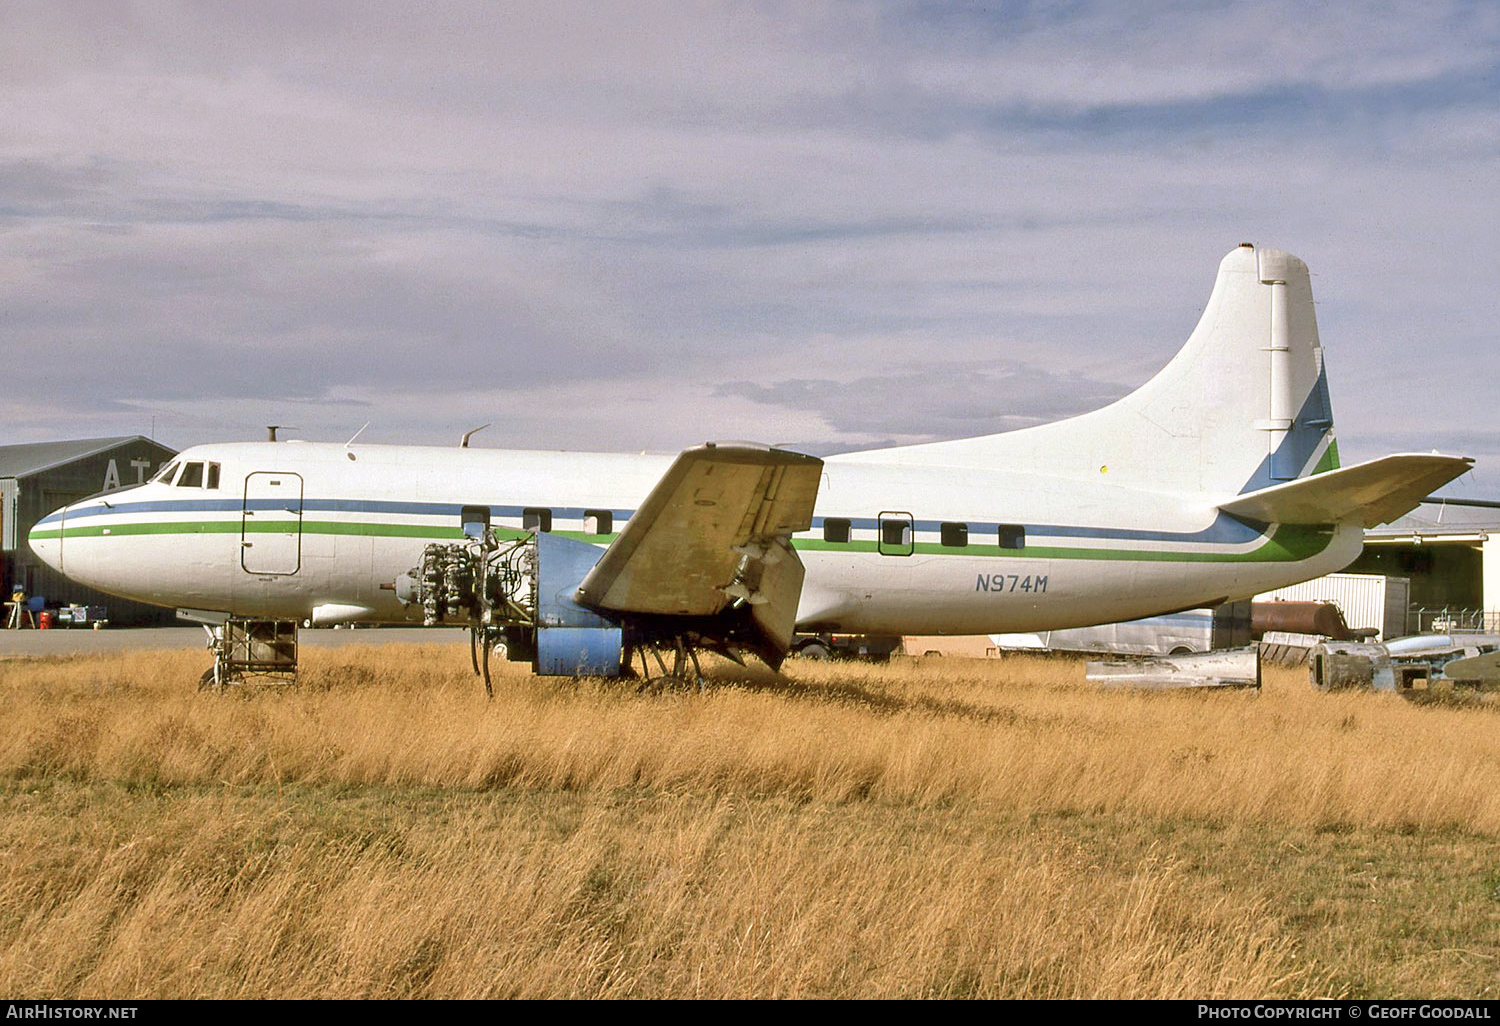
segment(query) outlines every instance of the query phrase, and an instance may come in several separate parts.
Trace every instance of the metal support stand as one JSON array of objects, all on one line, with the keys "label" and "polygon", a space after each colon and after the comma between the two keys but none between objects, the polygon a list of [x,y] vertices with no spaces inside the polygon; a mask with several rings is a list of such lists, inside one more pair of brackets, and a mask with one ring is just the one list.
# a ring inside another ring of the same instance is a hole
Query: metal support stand
[{"label": "metal support stand", "polygon": [[271,683],[295,683],[297,670],[297,625],[295,621],[271,620],[253,620],[230,618],[221,626],[210,628],[209,648],[215,653],[214,667],[205,673],[201,682],[201,687],[220,687],[255,680]]}]

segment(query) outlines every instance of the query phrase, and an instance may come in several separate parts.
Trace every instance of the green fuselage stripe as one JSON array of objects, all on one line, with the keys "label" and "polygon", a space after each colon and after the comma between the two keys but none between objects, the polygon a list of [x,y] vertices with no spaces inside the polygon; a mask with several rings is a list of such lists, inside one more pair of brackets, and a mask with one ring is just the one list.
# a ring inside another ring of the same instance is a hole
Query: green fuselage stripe
[{"label": "green fuselage stripe", "polygon": [[[1324,551],[1333,538],[1334,529],[1326,526],[1282,525],[1257,548],[1241,552],[1094,548],[1036,545],[1017,550],[993,545],[946,546],[939,543],[920,542],[903,547],[883,546],[872,539],[837,543],[807,537],[794,539],[794,548],[804,551],[850,552],[979,557],[990,558],[1165,562],[1290,562],[1308,559]],[[244,521],[237,519],[66,526],[66,538],[215,534],[297,534],[297,521]],[[307,534],[457,541],[464,537],[460,528],[447,526],[347,521],[301,520],[300,531]],[[590,535],[582,532],[558,531],[557,535],[596,544],[609,544],[617,535]],[[496,527],[495,534],[504,541],[522,538],[531,533],[520,529]],[[40,541],[65,537],[62,529],[51,528],[33,532],[32,537]]]}]

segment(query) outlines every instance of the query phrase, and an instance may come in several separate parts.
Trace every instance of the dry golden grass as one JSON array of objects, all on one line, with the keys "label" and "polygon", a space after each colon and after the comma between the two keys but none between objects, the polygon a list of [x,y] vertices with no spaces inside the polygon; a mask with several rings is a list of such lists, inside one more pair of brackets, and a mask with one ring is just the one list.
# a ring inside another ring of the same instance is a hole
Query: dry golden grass
[{"label": "dry golden grass", "polygon": [[1316,694],[1300,672],[1270,670],[1264,693],[1142,694],[1100,691],[1084,683],[1078,662],[925,660],[888,667],[791,663],[786,678],[722,668],[708,692],[643,699],[621,683],[540,679],[509,671],[489,703],[454,648],[305,649],[302,687],[214,697],[194,690],[204,653],[153,652],[0,663],[0,770],[6,811],[0,819],[0,990],[13,995],[61,997],[906,996],[1060,997],[1483,996],[1500,966],[1500,771],[1492,706],[1418,706],[1389,696]]}]

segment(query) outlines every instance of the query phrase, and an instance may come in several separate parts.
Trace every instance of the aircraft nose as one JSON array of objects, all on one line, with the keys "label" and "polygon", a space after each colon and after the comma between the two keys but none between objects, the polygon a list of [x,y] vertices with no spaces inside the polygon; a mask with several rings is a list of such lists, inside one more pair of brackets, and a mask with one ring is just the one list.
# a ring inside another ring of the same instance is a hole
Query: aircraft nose
[{"label": "aircraft nose", "polygon": [[33,526],[28,535],[28,543],[34,553],[46,564],[59,572],[63,572],[63,555],[62,534],[63,518],[68,510],[64,509],[49,515]]}]

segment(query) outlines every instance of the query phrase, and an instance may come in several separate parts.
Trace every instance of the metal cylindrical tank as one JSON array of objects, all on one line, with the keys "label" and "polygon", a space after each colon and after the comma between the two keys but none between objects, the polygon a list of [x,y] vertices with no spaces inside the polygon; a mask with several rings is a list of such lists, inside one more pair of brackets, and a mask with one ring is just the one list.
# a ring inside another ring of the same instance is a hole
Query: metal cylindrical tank
[{"label": "metal cylindrical tank", "polygon": [[1269,631],[1322,635],[1336,641],[1367,639],[1379,632],[1373,629],[1351,630],[1346,623],[1342,613],[1337,606],[1329,602],[1299,601],[1273,601],[1252,603],[1252,631],[1257,637]]}]

